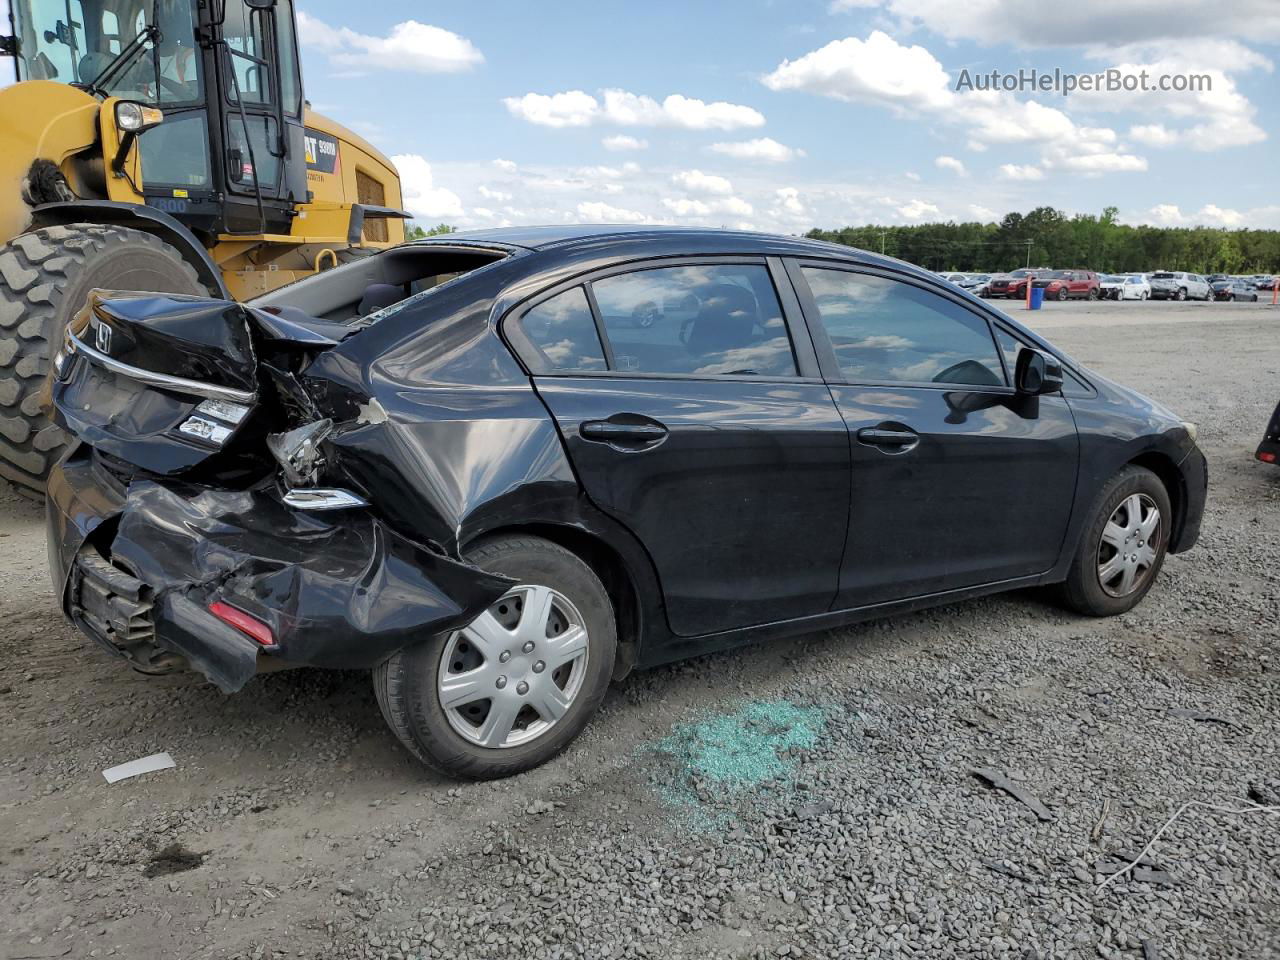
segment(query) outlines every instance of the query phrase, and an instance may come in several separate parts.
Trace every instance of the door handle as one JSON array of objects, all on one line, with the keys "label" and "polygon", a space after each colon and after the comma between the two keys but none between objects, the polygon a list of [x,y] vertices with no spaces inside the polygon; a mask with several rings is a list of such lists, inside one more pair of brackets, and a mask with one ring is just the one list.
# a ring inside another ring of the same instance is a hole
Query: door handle
[{"label": "door handle", "polygon": [[863,443],[882,447],[897,448],[912,446],[919,442],[919,435],[910,430],[905,430],[881,428],[864,428],[857,431],[856,436],[859,441]]},{"label": "door handle", "polygon": [[584,439],[601,441],[609,443],[655,443],[665,438],[668,432],[666,427],[657,422],[639,423],[620,422],[608,420],[584,421],[579,428],[579,433]]}]

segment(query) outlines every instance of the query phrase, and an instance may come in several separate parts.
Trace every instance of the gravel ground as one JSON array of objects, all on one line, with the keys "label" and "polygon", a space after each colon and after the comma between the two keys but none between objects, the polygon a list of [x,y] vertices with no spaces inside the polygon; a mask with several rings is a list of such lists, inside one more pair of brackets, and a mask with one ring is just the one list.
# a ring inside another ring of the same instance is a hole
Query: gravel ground
[{"label": "gravel ground", "polygon": [[[149,679],[129,673],[61,623],[47,581],[39,509],[10,492],[0,505],[0,957],[342,958],[763,957],[1259,958],[1280,956],[1280,817],[1257,806],[1278,804],[1280,471],[1251,461],[1280,373],[1280,310],[1251,305],[1065,303],[1029,317],[1086,364],[1143,390],[1199,423],[1213,486],[1200,546],[1168,561],[1158,587],[1134,613],[1104,621],[1071,617],[1030,592],[991,598],[636,674],[612,690],[598,719],[561,760],[497,785],[452,783],[420,770],[383,729],[366,676],[308,671],[264,676],[230,699],[188,677]],[[102,768],[166,749],[178,767],[108,787]],[[1104,885],[1186,801],[1202,801],[1174,821],[1137,868]],[[976,768],[1002,775],[1009,793],[972,774]]]}]

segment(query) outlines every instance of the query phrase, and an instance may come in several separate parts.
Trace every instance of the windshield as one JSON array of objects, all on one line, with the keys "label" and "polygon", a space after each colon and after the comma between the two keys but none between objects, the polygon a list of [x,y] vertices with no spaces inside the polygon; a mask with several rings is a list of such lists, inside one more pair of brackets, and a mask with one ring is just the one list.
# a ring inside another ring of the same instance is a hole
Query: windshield
[{"label": "windshield", "polygon": [[[156,104],[170,104],[198,101],[201,96],[200,58],[195,41],[193,0],[12,0],[12,11],[19,48],[18,65],[19,79],[43,79],[87,85],[107,74],[99,86],[100,93]],[[158,37],[146,36],[136,50],[130,47],[152,25],[158,30]]]},{"label": "windshield", "polygon": [[1174,279],[1174,274],[1166,272],[1159,272],[1152,274],[1152,279]]}]

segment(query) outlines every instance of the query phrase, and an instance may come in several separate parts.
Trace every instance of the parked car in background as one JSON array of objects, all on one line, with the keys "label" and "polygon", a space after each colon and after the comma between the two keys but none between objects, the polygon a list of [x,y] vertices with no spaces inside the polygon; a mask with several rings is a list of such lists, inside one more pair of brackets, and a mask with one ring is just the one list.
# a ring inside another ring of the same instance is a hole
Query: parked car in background
[{"label": "parked car in background", "polygon": [[[1199,535],[1208,471],[1193,428],[1162,406],[1081,366],[1036,334],[929,273],[877,254],[799,238],[723,231],[597,225],[462,232],[402,245],[293,283],[247,304],[197,297],[94,292],[53,363],[52,396],[59,423],[81,441],[52,471],[46,508],[54,591],[70,620],[107,650],[148,673],[194,670],[231,693],[263,670],[295,665],[370,670],[382,716],[412,756],[454,775],[488,778],[523,772],[562,751],[587,725],[612,681],[634,668],[1005,590],[1054,584],[1068,607],[1094,617],[1130,611],[1153,587],[1167,553],[1190,549]],[[180,697],[163,724],[182,726]],[[654,314],[647,328],[632,322],[641,308]]]},{"label": "parked car in background", "polygon": [[1213,296],[1214,301],[1227,301],[1231,302],[1242,301],[1258,302],[1259,298],[1259,292],[1256,286],[1243,280],[1218,280],[1212,284]]},{"label": "parked car in background", "polygon": [[989,295],[993,297],[1004,297],[1012,299],[1025,298],[1027,291],[1027,284],[1036,276],[1051,272],[1051,268],[1021,268],[1004,275],[992,278],[989,284]]},{"label": "parked car in background", "polygon": [[1276,283],[1276,277],[1269,275],[1262,275],[1255,278],[1254,285],[1256,289],[1261,290],[1272,291]]},{"label": "parked car in background", "polygon": [[1178,271],[1161,271],[1150,274],[1151,295],[1152,299],[1168,299],[1181,301],[1190,299],[1209,300],[1212,295],[1211,287],[1203,277],[1196,274]]},{"label": "parked car in background", "polygon": [[1033,288],[1044,288],[1046,299],[1064,301],[1070,298],[1096,300],[1100,294],[1100,283],[1097,274],[1091,271],[1075,269],[1071,270],[1054,270],[1037,274],[1032,281]]},{"label": "parked car in background", "polygon": [[1121,300],[1122,296],[1125,277],[1121,275],[1107,274],[1099,274],[1099,295],[1102,299]]},{"label": "parked car in background", "polygon": [[987,295],[987,288],[992,276],[991,274],[977,273],[979,274],[968,274],[964,280],[959,282],[958,285],[976,296],[982,297]]},{"label": "parked car in background", "polygon": [[1146,274],[1131,274],[1124,277],[1119,300],[1136,300],[1145,301],[1151,297],[1151,286]]},{"label": "parked car in background", "polygon": [[1212,285],[1220,281],[1238,279],[1231,276],[1231,275],[1219,273],[1215,273],[1206,276],[1205,280]]}]

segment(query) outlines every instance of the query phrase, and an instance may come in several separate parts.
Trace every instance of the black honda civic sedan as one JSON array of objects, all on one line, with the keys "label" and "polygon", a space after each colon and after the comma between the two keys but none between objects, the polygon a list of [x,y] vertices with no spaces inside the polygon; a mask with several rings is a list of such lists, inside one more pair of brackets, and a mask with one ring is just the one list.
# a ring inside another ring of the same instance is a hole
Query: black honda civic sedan
[{"label": "black honda civic sedan", "polygon": [[879,255],[802,239],[723,231],[579,226],[492,230],[409,243],[283,288],[246,305],[193,297],[96,293],[72,325],[53,365],[52,396],[58,421],[79,440],[49,481],[48,516],[52,577],[69,619],[142,672],[196,671],[229,693],[263,670],[299,665],[370,669],[387,724],[418,759],[455,775],[498,778],[552,758],[586,726],[612,678],[681,657],[1015,588],[1054,584],[1068,607],[1091,616],[1127,612],[1151,589],[1166,555],[1196,543],[1208,477],[1193,427],[1159,405],[1088,370],[983,301],[925,271]]}]

